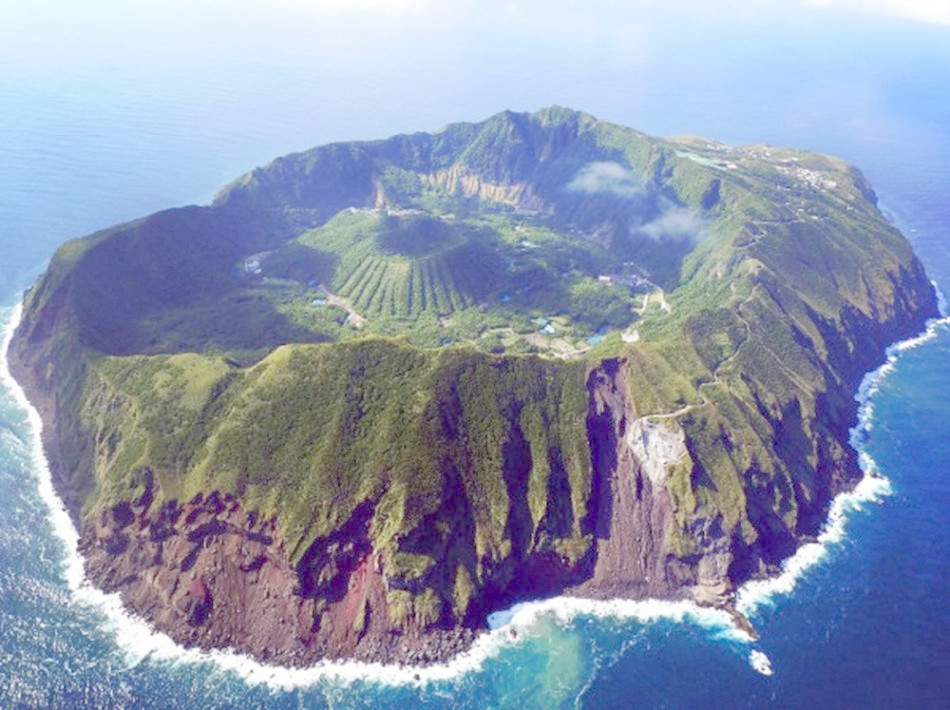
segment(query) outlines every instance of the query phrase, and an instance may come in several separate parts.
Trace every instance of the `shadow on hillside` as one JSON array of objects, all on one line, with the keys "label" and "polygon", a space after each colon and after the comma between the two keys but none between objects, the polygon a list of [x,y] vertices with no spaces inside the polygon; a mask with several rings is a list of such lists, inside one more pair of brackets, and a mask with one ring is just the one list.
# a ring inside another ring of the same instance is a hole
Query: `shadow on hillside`
[{"label": "shadow on hillside", "polygon": [[297,325],[277,310],[267,298],[251,289],[236,289],[231,292],[180,307],[154,311],[130,324],[126,342],[130,353],[158,354],[188,351],[203,352],[257,352],[261,355],[284,343],[325,342],[331,340],[330,336]]},{"label": "shadow on hillside", "polygon": [[295,324],[276,310],[272,302],[234,272],[248,255],[279,247],[286,237],[283,225],[272,219],[213,208],[191,207],[166,211],[97,235],[70,274],[70,288],[84,343],[109,355],[152,354],[185,351],[265,351],[286,342],[320,342],[328,337]]}]

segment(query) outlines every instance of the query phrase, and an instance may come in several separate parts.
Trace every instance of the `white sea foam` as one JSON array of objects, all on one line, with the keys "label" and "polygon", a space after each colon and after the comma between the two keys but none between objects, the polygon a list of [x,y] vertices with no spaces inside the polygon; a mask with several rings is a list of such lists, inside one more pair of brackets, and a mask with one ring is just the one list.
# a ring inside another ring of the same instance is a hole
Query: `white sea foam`
[{"label": "white sea foam", "polygon": [[0,345],[0,383],[10,391],[18,405],[26,412],[29,426],[26,442],[36,466],[39,493],[42,500],[49,509],[49,518],[57,535],[62,541],[68,552],[63,561],[63,576],[72,590],[78,588],[84,576],[81,559],[74,553],[78,547],[78,535],[64,506],[53,488],[51,476],[41,441],[42,423],[38,412],[27,399],[25,393],[10,373],[8,365],[8,349],[14,331],[20,320],[22,313],[22,303],[12,309]]},{"label": "white sea foam", "polygon": [[950,311],[948,311],[949,305],[946,297],[935,281],[931,281],[936,294],[938,310],[942,318],[950,317]]},{"label": "white sea foam", "polygon": [[[287,690],[326,681],[347,683],[366,682],[384,685],[423,684],[435,681],[450,680],[481,669],[485,661],[526,638],[544,615],[564,624],[579,616],[631,619],[644,624],[660,620],[689,621],[717,631],[722,638],[744,644],[753,642],[751,636],[735,627],[728,613],[686,601],[636,601],[619,599],[603,601],[561,597],[518,604],[508,610],[494,613],[489,620],[493,630],[479,637],[470,649],[449,661],[421,668],[361,662],[323,662],[306,669],[292,669],[260,663],[251,658],[231,651],[203,651],[181,647],[168,636],[151,629],[147,622],[125,610],[118,595],[105,593],[95,587],[86,579],[78,546],[79,537],[71,519],[52,484],[51,474],[42,444],[42,421],[17,382],[10,375],[7,358],[9,344],[23,311],[19,304],[10,313],[0,346],[0,380],[27,414],[29,423],[28,443],[33,457],[39,494],[48,508],[53,529],[67,551],[63,563],[63,576],[76,603],[99,610],[104,617],[103,628],[113,635],[131,668],[143,662],[162,661],[209,664],[223,671],[235,673],[247,683]],[[950,318],[931,322],[924,334],[889,348],[887,363],[866,376],[856,397],[861,404],[859,422],[851,434],[866,475],[854,490],[840,495],[833,501],[827,522],[816,543],[804,545],[783,564],[783,573],[773,579],[749,582],[738,591],[737,608],[747,614],[777,596],[790,593],[803,573],[826,555],[828,544],[842,540],[847,513],[870,501],[876,501],[890,492],[889,481],[875,474],[874,462],[860,445],[860,432],[871,429],[873,409],[870,399],[884,377],[891,371],[900,353],[934,338],[937,328],[950,322]],[[769,676],[773,672],[767,655],[754,648],[749,655],[749,663],[759,672]]]},{"label": "white sea foam", "polygon": [[[890,481],[873,473],[872,469],[865,475],[853,490],[839,495],[832,501],[827,519],[816,541],[800,546],[796,552],[781,564],[782,572],[775,577],[747,582],[738,590],[736,604],[738,610],[745,614],[754,613],[759,606],[772,604],[776,596],[790,594],[795,588],[805,572],[825,558],[831,544],[838,543],[844,538],[845,528],[849,513],[861,509],[866,503],[877,502],[891,493]],[[865,456],[865,460],[873,465],[869,456]]]},{"label": "white sea foam", "polygon": [[850,513],[861,509],[868,503],[878,502],[892,493],[891,482],[881,475],[875,462],[865,447],[865,441],[874,424],[874,412],[873,397],[887,376],[893,372],[901,355],[934,339],[941,328],[950,327],[950,317],[929,320],[923,332],[919,335],[894,344],[887,348],[885,363],[864,376],[855,397],[859,404],[857,423],[849,432],[849,442],[857,453],[859,466],[865,475],[853,490],[840,494],[832,501],[826,521],[815,542],[803,545],[781,565],[782,572],[774,578],[749,581],[739,589],[737,595],[737,609],[744,614],[752,614],[759,606],[773,604],[775,597],[790,594],[806,571],[826,558],[830,545],[838,543],[844,538],[846,524]]},{"label": "white sea foam", "polygon": [[631,619],[644,624],[666,619],[676,622],[691,621],[706,627],[716,628],[739,641],[748,640],[748,636],[735,627],[729,614],[723,610],[701,606],[690,601],[641,600],[637,601],[624,599],[596,600],[567,597],[554,597],[549,599],[519,603],[506,612],[496,616],[496,620],[502,619],[505,623],[495,627],[495,631],[511,628],[529,628],[541,616],[548,616],[566,624],[578,616]]}]

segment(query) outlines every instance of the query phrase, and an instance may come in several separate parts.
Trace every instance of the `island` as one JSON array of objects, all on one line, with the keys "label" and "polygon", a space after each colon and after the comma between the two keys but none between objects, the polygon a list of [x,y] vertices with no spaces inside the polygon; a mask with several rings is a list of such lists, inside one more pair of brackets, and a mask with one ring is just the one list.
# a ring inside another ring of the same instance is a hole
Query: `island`
[{"label": "island", "polygon": [[306,666],[326,658],[424,664],[451,658],[487,630],[486,615],[522,600],[558,596],[687,600],[731,610],[738,584],[775,574],[783,560],[819,532],[834,497],[863,476],[847,436],[858,415],[854,394],[864,373],[883,361],[887,344],[917,333],[937,311],[934,289],[907,241],[878,211],[874,192],[858,170],[833,157],[763,145],[735,147],[693,137],[658,139],[572,110],[556,107],[372,142],[337,143],[277,159],[224,187],[209,205],[171,209],[65,243],[27,294],[9,352],[10,368],[41,415],[53,480],[80,533],[87,576],[96,586],[119,593],[127,608],[184,645],[237,651],[273,665]]}]

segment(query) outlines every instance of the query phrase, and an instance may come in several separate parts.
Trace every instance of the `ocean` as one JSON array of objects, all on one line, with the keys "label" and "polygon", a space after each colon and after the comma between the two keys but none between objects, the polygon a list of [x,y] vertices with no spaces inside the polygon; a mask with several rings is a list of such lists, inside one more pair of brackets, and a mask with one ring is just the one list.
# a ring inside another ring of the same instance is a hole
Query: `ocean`
[{"label": "ocean", "polygon": [[[720,25],[652,20],[645,28],[588,13],[584,24],[549,21],[525,27],[514,20],[439,26],[424,46],[369,28],[374,45],[333,39],[306,44],[289,2],[279,6],[292,47],[225,25],[243,44],[189,29],[166,59],[157,56],[172,31],[156,19],[160,41],[141,46],[105,33],[100,57],[48,19],[0,14],[0,38],[13,42],[16,26],[38,31],[15,64],[0,69],[0,325],[7,337],[18,317],[17,302],[61,241],[170,206],[206,201],[229,179],[278,155],[335,140],[380,138],[399,132],[436,129],[451,120],[477,120],[507,108],[528,111],[558,102],[656,135],[695,134],[735,143],[765,142],[835,153],[861,167],[879,193],[882,208],[909,238],[939,289],[950,289],[950,27],[810,9],[789,24],[780,18],[730,17]],[[851,439],[870,473],[857,490],[836,500],[819,543],[803,547],[776,581],[744,587],[739,600],[761,635],[755,643],[735,630],[723,614],[682,604],[550,600],[520,606],[491,620],[497,629],[451,664],[420,670],[333,663],[303,672],[269,668],[232,655],[187,652],[123,613],[116,600],[84,585],[72,528],[50,486],[35,414],[0,363],[0,707],[272,708],[441,707],[947,707],[950,698],[950,372],[950,323],[941,319],[916,339],[895,346],[858,393],[862,418]],[[96,3],[77,33],[118,20]],[[60,43],[39,62],[43,34]],[[399,28],[419,18],[399,15],[386,20]],[[314,31],[336,21],[321,15]]]}]

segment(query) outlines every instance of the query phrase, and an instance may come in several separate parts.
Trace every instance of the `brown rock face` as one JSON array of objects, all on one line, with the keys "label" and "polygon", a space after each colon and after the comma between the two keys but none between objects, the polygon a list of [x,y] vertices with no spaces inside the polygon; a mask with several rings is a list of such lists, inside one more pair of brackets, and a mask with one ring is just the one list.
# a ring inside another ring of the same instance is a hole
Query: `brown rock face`
[{"label": "brown rock face", "polygon": [[588,383],[590,398],[588,429],[594,475],[595,500],[592,505],[591,526],[596,542],[596,560],[590,578],[571,590],[571,594],[582,597],[605,598],[684,597],[683,584],[692,582],[696,576],[688,570],[670,566],[667,561],[672,558],[668,544],[668,533],[672,520],[672,501],[667,487],[655,485],[643,468],[627,438],[629,425],[637,418],[634,406],[628,395],[628,386],[622,361],[609,359],[591,373]]},{"label": "brown rock face", "polygon": [[[119,504],[83,530],[81,546],[90,580],[107,591],[119,592],[126,605],[182,644],[204,648],[231,648],[266,662],[299,666],[309,665],[324,657],[419,663],[447,658],[468,645],[474,633],[461,629],[428,628],[409,618],[402,626],[389,623],[385,582],[377,553],[363,540],[343,534],[338,539],[318,541],[306,555],[299,571],[290,561],[279,524],[244,510],[235,498],[214,493],[182,504],[171,502],[153,509],[148,492],[135,502]],[[347,526],[359,530],[361,521],[355,519]]]}]

